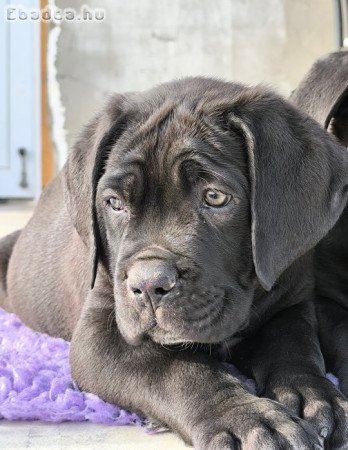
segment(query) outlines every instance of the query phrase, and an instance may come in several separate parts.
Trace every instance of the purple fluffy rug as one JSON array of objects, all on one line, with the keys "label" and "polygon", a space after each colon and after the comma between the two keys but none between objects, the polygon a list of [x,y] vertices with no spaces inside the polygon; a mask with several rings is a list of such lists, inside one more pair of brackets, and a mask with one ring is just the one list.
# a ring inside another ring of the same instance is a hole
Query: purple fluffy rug
[{"label": "purple fluffy rug", "polygon": [[93,394],[81,392],[74,383],[71,377],[68,355],[69,351],[69,343],[59,338],[53,338],[47,335],[35,332],[27,327],[13,314],[9,314],[0,308],[0,419],[17,420],[41,420],[53,422],[74,421],[89,421],[97,423],[120,425],[137,425],[148,427],[149,423],[137,415],[105,402]]},{"label": "purple fluffy rug", "polygon": [[[15,420],[41,420],[53,422],[74,421],[85,421],[113,425],[137,425],[143,427],[148,431],[158,431],[159,428],[135,414],[103,401],[94,394],[81,392],[74,383],[71,377],[69,362],[69,343],[59,338],[53,338],[47,335],[35,332],[27,327],[13,314],[8,313],[0,308],[0,419]],[[254,391],[254,385],[252,381],[239,374],[232,366],[228,366],[229,370],[241,380],[249,390]],[[330,380],[338,384],[336,379],[330,375]]]}]

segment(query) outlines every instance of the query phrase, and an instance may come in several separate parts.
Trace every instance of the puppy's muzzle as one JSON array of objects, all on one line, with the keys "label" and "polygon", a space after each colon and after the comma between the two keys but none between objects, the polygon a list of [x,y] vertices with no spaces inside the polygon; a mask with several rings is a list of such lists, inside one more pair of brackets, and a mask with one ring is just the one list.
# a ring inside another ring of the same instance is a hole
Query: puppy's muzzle
[{"label": "puppy's muzzle", "polygon": [[164,302],[177,296],[179,288],[178,286],[179,274],[175,265],[165,260],[159,259],[153,259],[149,260],[139,260],[134,263],[129,270],[127,279],[129,294],[140,307],[152,307],[154,313],[159,306]]}]

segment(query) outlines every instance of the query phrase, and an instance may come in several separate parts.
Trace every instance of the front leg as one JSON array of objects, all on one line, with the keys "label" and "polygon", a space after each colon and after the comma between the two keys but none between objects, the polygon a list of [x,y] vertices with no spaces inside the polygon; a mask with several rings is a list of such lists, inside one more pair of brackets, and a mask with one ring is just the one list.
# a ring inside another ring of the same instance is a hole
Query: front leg
[{"label": "front leg", "polygon": [[325,368],[317,334],[313,304],[306,303],[293,306],[279,313],[266,324],[254,339],[255,347],[251,354],[250,368],[255,378],[261,394],[269,398],[275,399],[288,407],[296,414],[314,424],[318,433],[324,438],[329,449],[347,448],[348,442],[347,422],[348,416],[348,403],[343,396],[330,381],[325,378]]},{"label": "front leg", "polygon": [[179,433],[187,443],[192,443],[197,449],[235,449],[239,448],[251,450],[302,449],[312,449],[321,448],[319,438],[312,427],[276,402],[266,399],[260,399],[247,392],[236,378],[227,373],[221,364],[209,356],[167,350],[149,340],[137,347],[130,346],[123,340],[113,320],[113,307],[103,293],[97,294],[94,289],[87,300],[71,344],[71,366],[74,379],[82,389],[95,393],[105,400],[142,413],[160,421]]}]

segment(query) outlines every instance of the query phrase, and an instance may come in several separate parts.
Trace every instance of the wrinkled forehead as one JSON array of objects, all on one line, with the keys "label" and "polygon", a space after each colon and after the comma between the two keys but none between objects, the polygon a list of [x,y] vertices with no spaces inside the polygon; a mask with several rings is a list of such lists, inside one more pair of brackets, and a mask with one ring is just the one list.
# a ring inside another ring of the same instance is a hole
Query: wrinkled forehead
[{"label": "wrinkled forehead", "polygon": [[218,118],[198,111],[193,111],[187,106],[167,101],[145,116],[140,114],[134,118],[110,153],[105,172],[109,173],[127,171],[133,167],[142,169],[150,177],[162,177],[166,180],[178,173],[178,169],[185,166],[198,173],[203,173],[207,176],[224,178],[227,183],[231,177],[235,180],[240,177],[243,184],[247,175],[247,154],[242,137],[231,130],[221,127]]}]

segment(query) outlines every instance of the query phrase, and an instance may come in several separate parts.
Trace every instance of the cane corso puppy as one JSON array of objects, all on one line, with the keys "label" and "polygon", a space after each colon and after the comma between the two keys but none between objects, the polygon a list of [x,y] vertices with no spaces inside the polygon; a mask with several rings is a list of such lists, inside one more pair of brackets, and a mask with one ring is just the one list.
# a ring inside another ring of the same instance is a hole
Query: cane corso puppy
[{"label": "cane corso puppy", "polygon": [[[263,87],[250,87],[204,78],[190,78],[161,85],[147,92],[113,96],[103,111],[89,123],[74,147],[63,170],[44,191],[32,219],[24,230],[1,240],[2,306],[17,313],[31,328],[71,340],[71,364],[73,376],[80,387],[127,408],[141,412],[171,427],[198,449],[320,449],[324,441],[332,448],[341,448],[347,437],[347,401],[325,377],[325,369],[318,339],[313,303],[312,249],[335,224],[347,202],[348,154],[318,123]],[[228,370],[225,362],[231,362],[255,378],[261,398],[250,394]]]},{"label": "cane corso puppy", "polygon": [[[317,309],[320,326],[320,336],[322,347],[327,365],[340,379],[342,392],[348,397],[348,207],[346,207],[340,219],[330,233],[321,241],[316,250]],[[321,123],[323,127],[328,128],[342,144],[348,147],[348,51],[342,51],[330,55],[318,61],[313,67],[293,95],[292,100]]]}]

